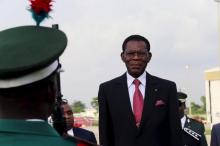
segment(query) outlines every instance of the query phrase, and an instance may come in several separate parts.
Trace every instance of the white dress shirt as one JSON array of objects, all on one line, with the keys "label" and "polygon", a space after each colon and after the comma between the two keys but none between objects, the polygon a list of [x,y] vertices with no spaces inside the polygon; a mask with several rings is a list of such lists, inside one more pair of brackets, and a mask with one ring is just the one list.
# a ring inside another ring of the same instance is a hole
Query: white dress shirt
[{"label": "white dress shirt", "polygon": [[186,116],[184,115],[181,119],[181,124],[183,130],[186,120]]},{"label": "white dress shirt", "polygon": [[[135,90],[135,84],[134,86],[133,82],[136,78],[132,77],[128,72],[126,73],[127,77],[127,82],[129,94],[131,106],[133,111],[133,97]],[[139,86],[139,88],[142,94],[143,98],[146,98],[144,97],[145,95],[146,79],[146,73],[145,71],[142,75],[137,78],[138,79],[141,83]]]},{"label": "white dress shirt", "polygon": [[71,129],[67,131],[68,135],[74,136],[73,129],[71,127]]}]

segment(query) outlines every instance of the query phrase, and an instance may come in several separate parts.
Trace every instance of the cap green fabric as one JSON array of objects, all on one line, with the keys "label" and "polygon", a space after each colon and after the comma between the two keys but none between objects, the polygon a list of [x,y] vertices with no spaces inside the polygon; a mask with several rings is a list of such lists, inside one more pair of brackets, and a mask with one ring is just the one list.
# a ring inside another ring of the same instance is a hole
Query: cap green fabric
[{"label": "cap green fabric", "polygon": [[184,102],[186,101],[187,96],[188,95],[182,92],[177,92],[177,97],[179,101],[183,103]]},{"label": "cap green fabric", "polygon": [[37,26],[22,26],[20,27],[11,28],[6,30],[0,31],[0,79],[7,79],[14,78],[25,75],[43,68],[49,65],[55,61],[63,52],[66,47],[67,43],[67,38],[64,32],[54,28],[45,27]]}]

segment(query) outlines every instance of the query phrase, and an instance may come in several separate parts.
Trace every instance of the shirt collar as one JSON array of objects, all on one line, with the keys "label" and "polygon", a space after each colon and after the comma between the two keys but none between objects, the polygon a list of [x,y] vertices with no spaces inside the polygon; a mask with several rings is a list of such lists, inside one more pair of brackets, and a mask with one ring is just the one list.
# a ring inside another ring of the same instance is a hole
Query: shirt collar
[{"label": "shirt collar", "polygon": [[[146,84],[146,73],[145,71],[142,75],[137,78],[141,83],[144,87]],[[128,72],[126,73],[127,77],[127,82],[129,88],[131,86],[133,82],[136,78],[132,77]]]},{"label": "shirt collar", "polygon": [[68,135],[74,136],[73,129],[71,127],[71,129],[67,131]]},{"label": "shirt collar", "polygon": [[186,116],[184,115],[181,119],[181,124],[183,130],[186,120]]}]

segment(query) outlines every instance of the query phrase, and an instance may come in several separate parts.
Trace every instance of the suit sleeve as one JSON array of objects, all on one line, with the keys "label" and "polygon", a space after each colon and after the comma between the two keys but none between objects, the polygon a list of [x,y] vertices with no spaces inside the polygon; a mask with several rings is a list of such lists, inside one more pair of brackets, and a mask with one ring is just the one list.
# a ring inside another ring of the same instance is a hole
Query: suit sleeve
[{"label": "suit sleeve", "polygon": [[113,129],[111,122],[111,119],[108,107],[108,105],[106,97],[106,92],[102,83],[99,88],[98,96],[99,108],[99,136],[100,144],[103,146],[114,146],[113,133],[112,129]]},{"label": "suit sleeve", "polygon": [[218,139],[217,140],[217,135],[215,125],[214,125],[211,132],[211,145],[209,146],[219,146]]},{"label": "suit sleeve", "polygon": [[169,120],[170,136],[170,146],[180,146],[184,145],[182,144],[181,129],[182,131],[181,127],[181,123],[178,112],[178,107],[177,92],[175,83],[172,83],[170,87],[169,96]]},{"label": "suit sleeve", "polygon": [[91,135],[91,140],[90,141],[96,144],[97,144],[97,141],[94,133],[92,131],[90,135]]}]

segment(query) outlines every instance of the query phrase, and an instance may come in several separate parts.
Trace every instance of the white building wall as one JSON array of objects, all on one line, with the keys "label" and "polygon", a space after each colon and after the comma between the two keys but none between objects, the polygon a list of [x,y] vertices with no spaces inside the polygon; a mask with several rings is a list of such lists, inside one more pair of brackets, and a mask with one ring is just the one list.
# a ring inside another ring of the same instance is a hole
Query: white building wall
[{"label": "white building wall", "polygon": [[210,92],[209,85],[210,87],[209,83],[210,85],[210,81],[206,80],[205,83],[206,98],[206,106],[207,120],[208,123],[211,123],[212,119],[211,116],[211,112],[210,99],[211,101],[210,96]]},{"label": "white building wall", "polygon": [[220,67],[218,67],[213,69],[207,70],[205,72],[205,82],[206,100],[206,106],[207,118],[207,122],[212,124],[219,123],[220,123]]},{"label": "white building wall", "polygon": [[211,90],[211,94],[212,100],[211,98],[212,114],[212,122],[213,124],[218,123],[220,122],[220,80],[214,80],[216,81],[211,81],[210,90]]}]

